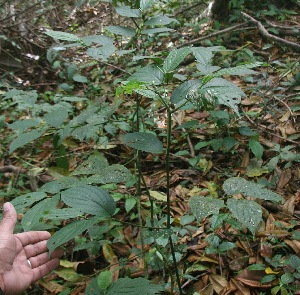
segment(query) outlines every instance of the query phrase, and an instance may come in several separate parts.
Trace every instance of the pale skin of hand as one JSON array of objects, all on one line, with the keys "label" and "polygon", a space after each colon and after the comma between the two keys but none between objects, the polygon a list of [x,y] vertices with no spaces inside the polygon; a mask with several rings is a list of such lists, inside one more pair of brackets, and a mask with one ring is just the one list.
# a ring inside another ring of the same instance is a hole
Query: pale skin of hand
[{"label": "pale skin of hand", "polygon": [[[0,223],[0,286],[5,295],[14,295],[19,294],[26,290],[30,285],[46,275],[59,266],[59,259],[63,254],[62,249],[56,249],[49,258],[48,250],[46,244],[51,235],[46,231],[33,231],[16,234],[13,234],[14,229],[17,219],[17,214],[14,207],[11,203],[5,203],[3,206],[3,219]],[[32,268],[30,266],[27,260],[30,261]]]}]

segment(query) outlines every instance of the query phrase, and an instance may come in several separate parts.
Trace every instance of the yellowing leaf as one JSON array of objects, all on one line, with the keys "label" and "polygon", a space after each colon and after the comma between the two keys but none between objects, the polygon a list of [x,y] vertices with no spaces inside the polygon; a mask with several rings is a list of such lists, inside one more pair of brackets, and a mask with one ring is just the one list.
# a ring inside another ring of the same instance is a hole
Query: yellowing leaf
[{"label": "yellowing leaf", "polygon": [[167,200],[167,196],[163,193],[156,191],[154,191],[150,190],[149,193],[150,191],[150,196],[156,199],[156,200],[166,202]]},{"label": "yellowing leaf", "polygon": [[278,274],[279,272],[274,271],[269,267],[268,266],[265,270],[266,274]]}]

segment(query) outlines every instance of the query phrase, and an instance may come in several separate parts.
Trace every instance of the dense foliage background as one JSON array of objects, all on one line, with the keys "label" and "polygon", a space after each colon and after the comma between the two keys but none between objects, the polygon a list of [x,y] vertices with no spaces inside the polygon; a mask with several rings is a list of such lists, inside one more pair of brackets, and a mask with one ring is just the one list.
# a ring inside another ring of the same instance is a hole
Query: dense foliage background
[{"label": "dense foliage background", "polygon": [[137,1],[22,1],[3,0],[0,4],[0,74],[1,116],[0,176],[1,202],[11,201],[17,209],[19,221],[16,231],[48,230],[53,234],[48,244],[50,252],[60,245],[66,252],[59,268],[30,288],[27,294],[193,294],[299,294],[300,264],[300,157],[299,144],[300,86],[299,1],[266,0],[166,1],[141,0]]}]

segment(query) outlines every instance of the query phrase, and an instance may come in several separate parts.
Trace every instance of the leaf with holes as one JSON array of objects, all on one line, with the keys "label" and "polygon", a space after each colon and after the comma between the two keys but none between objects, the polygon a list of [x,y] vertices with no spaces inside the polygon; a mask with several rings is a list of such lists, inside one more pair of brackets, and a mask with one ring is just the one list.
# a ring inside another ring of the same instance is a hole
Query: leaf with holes
[{"label": "leaf with holes", "polygon": [[259,224],[262,220],[262,209],[260,205],[253,201],[247,200],[228,199],[227,204],[228,209],[230,210],[233,216],[234,217],[242,224],[248,228],[253,235],[254,235],[256,230],[257,230]]},{"label": "leaf with holes", "polygon": [[144,132],[133,132],[135,133],[130,133],[122,135],[121,140],[122,138],[123,143],[135,149],[151,153],[158,154],[162,152],[163,148],[162,142],[153,134]]},{"label": "leaf with holes", "polygon": [[193,99],[194,95],[198,96],[197,93],[197,89],[201,86],[202,82],[201,80],[190,80],[185,82],[184,82],[180,85],[176,87],[171,95],[171,97],[170,99],[173,104],[177,104],[187,99]]},{"label": "leaf with holes", "polygon": [[128,181],[132,178],[132,176],[130,172],[125,166],[119,164],[115,164],[105,168],[99,173],[93,175],[86,180],[90,183],[101,184],[116,183],[120,183]]},{"label": "leaf with holes", "polygon": [[167,16],[163,15],[158,15],[154,17],[152,17],[146,21],[145,22],[144,24],[147,26],[149,25],[151,26],[160,25],[167,25],[173,22],[178,23],[178,22],[175,18],[171,18]]},{"label": "leaf with holes", "polygon": [[223,185],[223,188],[226,194],[231,195],[242,193],[242,194],[260,199],[272,201],[277,202],[282,202],[283,198],[278,194],[266,189],[261,185],[253,182],[248,181],[243,178],[237,177],[233,177],[226,180]]},{"label": "leaf with holes", "polygon": [[189,199],[189,206],[191,210],[191,211],[196,217],[199,221],[208,216],[217,213],[221,208],[225,207],[224,201],[215,198],[209,197],[198,196],[194,196]]},{"label": "leaf with holes", "polygon": [[46,198],[47,196],[48,195],[44,192],[32,192],[20,196],[13,199],[11,202],[14,206],[18,214],[19,213],[23,211],[28,207],[35,203],[40,201]]},{"label": "leaf with holes", "polygon": [[67,117],[68,115],[68,109],[66,108],[60,108],[55,110],[54,110],[46,114],[45,113],[44,120],[47,121],[45,122],[51,126],[56,127],[57,127],[61,126]]},{"label": "leaf with holes", "polygon": [[133,9],[128,6],[117,6],[119,7],[115,7],[117,13],[122,16],[128,17],[137,18],[141,16],[141,11],[138,9]]},{"label": "leaf with holes", "polygon": [[64,191],[61,194],[62,201],[68,206],[82,210],[84,213],[91,214],[101,217],[109,217],[113,215],[115,211],[115,203],[113,199],[107,191],[101,188],[96,187],[88,185],[83,185],[83,186],[71,188]]},{"label": "leaf with holes", "polygon": [[178,49],[173,49],[169,54],[165,60],[163,65],[163,69],[165,73],[171,72],[175,70],[179,65],[186,57],[187,55],[191,53],[191,48],[189,47],[186,47]]},{"label": "leaf with holes", "polygon": [[126,37],[133,37],[135,35],[135,31],[132,29],[127,27],[119,26],[106,26],[106,30],[107,30],[111,33],[118,35],[120,35]]},{"label": "leaf with holes", "polygon": [[225,105],[231,108],[235,111],[236,114],[239,114],[238,107],[241,101],[241,97],[245,96],[245,94],[239,87],[232,83],[222,78],[214,78],[210,80],[204,85],[199,90],[199,94],[205,95],[205,96],[213,98],[217,100],[219,104]]},{"label": "leaf with holes", "polygon": [[79,220],[71,223],[65,226],[58,231],[48,240],[47,244],[49,251],[49,255],[58,247],[62,245],[80,234],[84,231],[90,228],[96,223],[99,221],[99,218],[91,218],[87,220]]},{"label": "leaf with holes", "polygon": [[24,230],[24,231],[37,230],[45,230],[54,227],[53,225],[44,223],[42,220],[46,213],[47,212],[52,209],[56,207],[56,206],[59,201],[59,195],[56,195],[50,198],[47,198],[41,201],[28,210],[26,212],[22,219],[21,223]]},{"label": "leaf with holes", "polygon": [[107,168],[109,165],[109,164],[107,160],[103,155],[95,153],[96,154],[90,155],[88,159],[78,166],[72,173],[72,175],[86,175],[91,174],[102,173],[103,169]]}]

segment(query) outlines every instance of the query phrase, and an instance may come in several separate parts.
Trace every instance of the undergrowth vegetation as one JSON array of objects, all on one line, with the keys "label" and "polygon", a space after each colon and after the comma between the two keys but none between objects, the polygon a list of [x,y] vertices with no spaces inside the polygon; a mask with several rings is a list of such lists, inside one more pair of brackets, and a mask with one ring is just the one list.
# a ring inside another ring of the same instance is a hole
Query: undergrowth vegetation
[{"label": "undergrowth vegetation", "polygon": [[[107,3],[78,1],[77,6],[70,12],[69,27],[63,30],[44,28],[40,38],[52,43],[43,57],[55,79],[55,86],[35,87],[25,80],[19,85],[11,79],[13,73],[2,75],[0,125],[5,128],[1,136],[1,163],[3,199],[10,200],[17,210],[20,220],[19,231],[50,230],[53,234],[48,243],[49,252],[62,245],[67,253],[59,268],[51,277],[42,280],[39,285],[50,292],[64,294],[146,294],[298,294],[300,274],[299,189],[300,180],[299,123],[299,56],[290,49],[262,40],[250,24],[242,31],[236,27],[228,33],[213,34],[242,19],[241,10],[249,17],[251,1],[225,1],[228,17],[223,24],[219,15],[213,20],[188,16],[191,12],[180,7],[179,2],[142,0]],[[252,17],[263,17],[268,25],[270,20],[297,24],[299,33],[299,18],[295,18],[297,5],[291,10],[278,1],[267,1],[270,5],[257,8]],[[107,11],[99,30],[94,30],[94,21],[84,26],[79,21],[80,14],[98,15],[100,6]],[[269,30],[278,36],[283,27],[281,23]],[[199,6],[184,0],[185,5],[197,10]],[[194,34],[210,35],[200,41]]]}]

